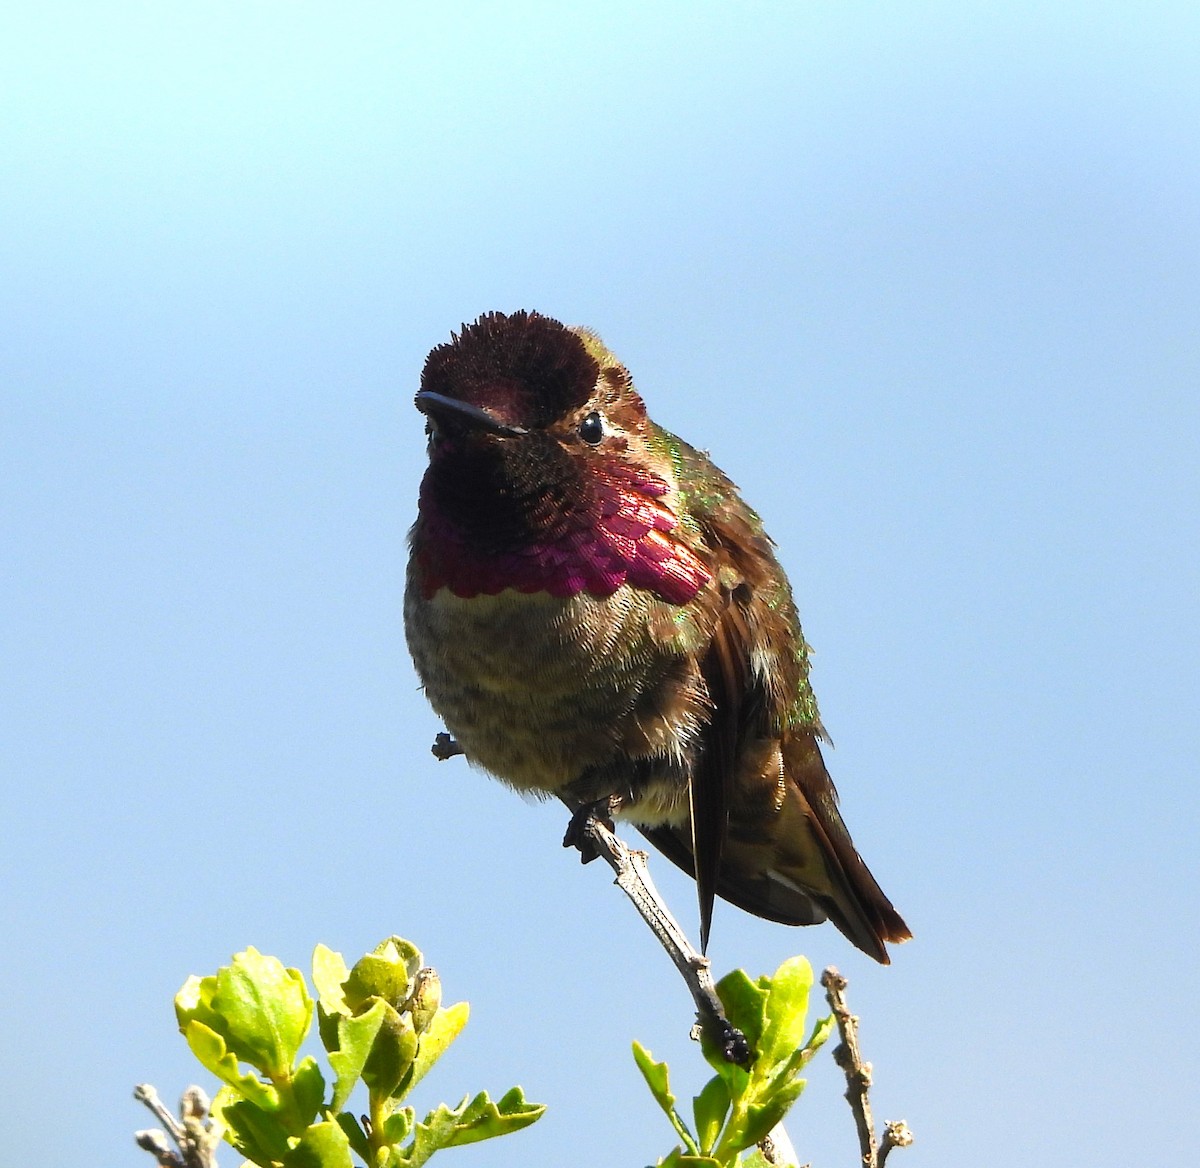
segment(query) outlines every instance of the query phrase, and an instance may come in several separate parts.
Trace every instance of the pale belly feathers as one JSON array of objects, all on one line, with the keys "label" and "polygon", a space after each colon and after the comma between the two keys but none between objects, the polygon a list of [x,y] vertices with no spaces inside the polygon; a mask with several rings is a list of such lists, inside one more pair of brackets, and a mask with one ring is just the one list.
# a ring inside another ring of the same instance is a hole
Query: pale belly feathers
[{"label": "pale belly feathers", "polygon": [[429,701],[469,760],[520,791],[560,795],[575,804],[617,793],[625,799],[622,817],[646,826],[687,822],[687,777],[700,723],[707,715],[707,698],[693,658],[683,652],[683,642],[696,636],[680,609],[627,584],[605,599],[583,594],[568,598],[506,591],[464,599],[443,588],[427,599],[411,581],[405,600],[405,624],[411,651]]}]

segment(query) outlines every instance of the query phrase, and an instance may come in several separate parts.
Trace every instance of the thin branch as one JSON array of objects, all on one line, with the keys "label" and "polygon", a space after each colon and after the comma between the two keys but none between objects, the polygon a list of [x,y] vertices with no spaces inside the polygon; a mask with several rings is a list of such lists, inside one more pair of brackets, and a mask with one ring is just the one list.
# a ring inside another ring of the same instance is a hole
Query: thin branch
[{"label": "thin branch", "polygon": [[[685,980],[696,1006],[700,1024],[710,1026],[715,1030],[717,1043],[728,1061],[743,1065],[749,1065],[751,1054],[745,1036],[729,1022],[715,990],[708,959],[693,946],[668,909],[649,876],[646,852],[629,849],[594,808],[573,806],[573,818],[563,846],[578,847],[586,863],[597,855],[604,858],[616,874],[616,882],[634,904]],[[450,734],[443,732],[435,736],[432,752],[440,762],[466,753]]]},{"label": "thin branch", "polygon": [[[155,1088],[148,1083],[135,1087],[134,1097],[149,1108],[166,1130],[148,1129],[135,1133],[135,1139],[139,1146],[153,1154],[160,1168],[218,1168],[214,1150],[219,1142],[207,1120],[210,1104],[207,1094],[197,1086],[189,1087],[182,1096],[179,1107],[180,1119],[176,1119],[162,1102]],[[167,1133],[178,1147],[178,1151],[171,1149],[167,1141]]]},{"label": "thin branch", "polygon": [[[667,907],[649,875],[646,852],[628,847],[594,809],[579,824],[574,819],[564,842],[568,846],[579,846],[585,861],[596,855],[603,857],[616,873],[616,884],[626,893],[684,978],[696,1005],[699,1024],[715,1028],[719,1047],[727,1061],[748,1067],[752,1054],[744,1034],[730,1023],[716,993],[709,960],[694,947]],[[800,1163],[790,1138],[781,1120],[757,1146],[769,1164],[792,1168]],[[576,839],[576,828],[584,840]]]},{"label": "thin branch", "polygon": [[582,824],[582,833],[595,850],[612,868],[616,875],[616,884],[625,892],[684,978],[696,1006],[700,1023],[715,1028],[719,1046],[728,1061],[744,1065],[749,1063],[751,1053],[744,1034],[729,1022],[716,992],[709,960],[695,948],[667,908],[649,875],[646,852],[629,848],[597,814],[589,814]]},{"label": "thin branch", "polygon": [[862,1168],[882,1168],[892,1148],[910,1146],[914,1136],[903,1121],[886,1124],[883,1142],[877,1144],[869,1097],[869,1089],[872,1084],[872,1065],[862,1059],[858,1038],[858,1017],[850,1012],[845,993],[848,981],[835,967],[830,966],[822,973],[821,984],[825,988],[827,1002],[833,1012],[841,1041],[833,1052],[833,1057],[845,1075],[847,1083],[845,1095],[854,1116],[860,1144]]},{"label": "thin branch", "polygon": [[858,1041],[858,1018],[851,1013],[846,1002],[845,991],[848,983],[836,968],[831,966],[822,973],[821,982],[826,991],[826,998],[833,1012],[841,1041],[833,1052],[833,1057],[846,1076],[847,1088],[845,1095],[855,1119],[859,1139],[862,1165],[866,1168],[878,1168],[877,1147],[868,1093],[871,1082],[871,1066],[862,1059]]},{"label": "thin branch", "polygon": [[[747,1066],[752,1056],[745,1036],[729,1022],[715,990],[708,959],[693,946],[668,909],[649,876],[646,853],[628,848],[601,817],[596,808],[573,807],[573,816],[563,846],[578,847],[585,863],[597,855],[604,858],[616,873],[616,882],[630,899],[683,976],[696,1005],[700,1024],[714,1027],[718,1044],[728,1061]],[[443,732],[436,735],[431,751],[440,762],[466,753],[450,734]]]}]

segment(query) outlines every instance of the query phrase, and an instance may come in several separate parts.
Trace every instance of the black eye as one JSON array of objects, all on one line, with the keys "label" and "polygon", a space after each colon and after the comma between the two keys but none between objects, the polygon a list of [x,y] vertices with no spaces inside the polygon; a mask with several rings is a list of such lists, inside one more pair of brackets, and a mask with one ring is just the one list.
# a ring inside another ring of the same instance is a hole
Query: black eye
[{"label": "black eye", "polygon": [[586,416],[579,425],[579,435],[587,444],[596,445],[600,443],[604,436],[604,423],[601,414],[594,410]]}]

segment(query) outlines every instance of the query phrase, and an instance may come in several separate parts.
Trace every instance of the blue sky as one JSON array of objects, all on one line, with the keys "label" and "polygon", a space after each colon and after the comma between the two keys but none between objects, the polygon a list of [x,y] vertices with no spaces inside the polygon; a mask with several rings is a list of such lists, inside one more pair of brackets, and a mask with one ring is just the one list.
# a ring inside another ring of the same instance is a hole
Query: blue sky
[{"label": "blue sky", "polygon": [[[676,976],[604,873],[561,852],[562,810],[524,802],[457,762],[437,764],[426,750],[438,726],[417,690],[400,627],[405,541],[423,461],[422,425],[410,403],[425,352],[482,311],[525,307],[595,328],[626,361],[657,419],[711,452],[763,515],[794,581],[846,816],[861,849],[917,935],[881,970],[829,928],[787,931],[718,905],[711,953],[717,970],[769,971],[796,951],[848,973],[882,1118],[907,1117],[920,1142],[904,1163],[1159,1164],[1191,1154],[1191,1085],[1198,1067],[1197,631],[1200,378],[1200,12],[1190,4],[832,4],[322,5],[246,2],[18,5],[0,21],[0,882],[0,1129],[12,1164],[135,1163],[133,1083],[150,1079],[169,1097],[197,1078],[170,1011],[177,986],[250,943],[304,968],[318,940],[355,957],[392,931],[416,941],[473,1020],[417,1105],[520,1082],[550,1113],[522,1136],[449,1154],[463,1164],[648,1164],[672,1143],[627,1053],[634,1037],[671,1062],[685,1098],[703,1082]],[[854,1133],[827,1058],[789,1125],[802,1156],[820,1167],[853,1159]],[[696,920],[691,886],[657,862],[654,872],[683,921]]]}]

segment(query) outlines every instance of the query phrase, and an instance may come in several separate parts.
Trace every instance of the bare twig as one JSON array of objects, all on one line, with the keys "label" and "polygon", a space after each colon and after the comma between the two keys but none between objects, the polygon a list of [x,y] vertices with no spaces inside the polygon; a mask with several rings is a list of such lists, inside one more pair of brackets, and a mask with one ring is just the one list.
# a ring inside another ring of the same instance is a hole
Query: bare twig
[{"label": "bare twig", "polygon": [[878,1168],[883,1167],[892,1149],[896,1147],[906,1147],[912,1144],[914,1137],[904,1121],[894,1121],[886,1124],[878,1155]]},{"label": "bare twig", "polygon": [[745,1036],[729,1022],[716,992],[708,959],[695,948],[667,908],[649,875],[645,852],[629,848],[597,814],[590,814],[582,824],[582,832],[598,854],[611,866],[616,875],[616,883],[627,895],[668,954],[687,984],[695,1003],[700,1024],[715,1028],[719,1046],[728,1061],[744,1065],[749,1063],[751,1054]]},{"label": "bare twig", "polygon": [[858,1018],[850,1012],[846,997],[847,979],[832,965],[823,972],[821,979],[829,1006],[833,1012],[841,1041],[833,1052],[833,1057],[845,1075],[847,1083],[845,1095],[854,1116],[858,1133],[863,1168],[882,1168],[892,1148],[907,1146],[913,1142],[913,1136],[903,1121],[886,1124],[883,1142],[877,1145],[869,1098],[872,1075],[871,1064],[863,1060],[858,1040]]},{"label": "bare twig", "polygon": [[830,966],[822,973],[821,982],[826,991],[826,998],[834,1014],[841,1041],[833,1052],[833,1057],[846,1076],[847,1088],[845,1095],[854,1115],[860,1143],[861,1161],[865,1168],[877,1168],[877,1147],[868,1093],[871,1082],[871,1065],[862,1060],[857,1034],[858,1018],[850,1013],[844,994],[848,983],[835,967]]},{"label": "bare twig", "polygon": [[[717,1027],[719,1046],[728,1061],[748,1066],[752,1055],[745,1036],[728,1021],[712,980],[710,962],[691,943],[666,906],[649,875],[646,852],[628,847],[602,819],[593,814],[584,822],[583,831],[599,856],[606,860],[617,875],[616,883],[625,892],[665,949],[687,984],[696,1005],[700,1024]],[[799,1163],[789,1136],[781,1121],[758,1146],[769,1163],[788,1167]]]},{"label": "bare twig", "polygon": [[[575,812],[563,846],[578,847],[585,862],[601,855],[616,873],[616,882],[631,900],[664,948],[685,980],[696,1005],[700,1024],[714,1027],[719,1046],[729,1061],[744,1065],[749,1064],[751,1053],[744,1035],[728,1021],[716,992],[708,959],[694,947],[669,911],[649,876],[645,852],[632,850],[619,839],[597,810],[568,803]],[[431,751],[440,762],[466,753],[450,734],[443,732],[436,735]]]},{"label": "bare twig", "polygon": [[[598,855],[604,858],[617,874],[616,882],[630,899],[683,976],[696,1005],[699,1024],[716,1028],[718,1045],[727,1061],[747,1066],[753,1056],[744,1034],[730,1023],[715,990],[709,960],[695,948],[670,912],[649,875],[646,852],[628,847],[614,832],[608,822],[593,810],[579,825],[584,841],[577,840],[574,820],[564,844],[579,846],[585,861]],[[782,1168],[794,1168],[799,1162],[792,1142],[781,1120],[758,1145],[765,1160]]]},{"label": "bare twig", "polygon": [[[135,1088],[134,1097],[149,1108],[166,1130],[148,1129],[135,1133],[135,1139],[139,1146],[153,1154],[160,1168],[218,1168],[214,1150],[219,1141],[207,1120],[210,1104],[207,1094],[197,1086],[188,1087],[181,1098],[178,1121],[168,1110],[151,1084],[141,1084]],[[168,1132],[179,1151],[172,1150],[167,1141]]]}]

